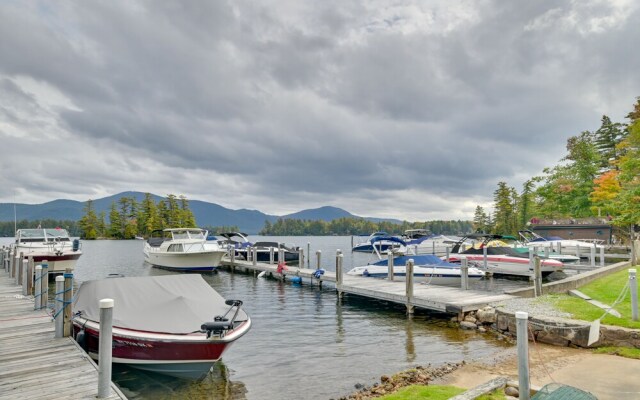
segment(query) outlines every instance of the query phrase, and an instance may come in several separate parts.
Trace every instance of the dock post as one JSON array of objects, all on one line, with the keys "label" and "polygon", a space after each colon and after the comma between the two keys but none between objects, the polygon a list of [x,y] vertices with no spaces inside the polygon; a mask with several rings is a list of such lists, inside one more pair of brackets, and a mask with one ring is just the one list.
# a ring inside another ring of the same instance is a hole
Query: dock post
[{"label": "dock post", "polygon": [[413,273],[414,261],[413,259],[409,259],[406,264],[406,293],[407,301],[406,306],[407,310],[407,314],[414,314],[414,306],[411,304],[413,296],[413,282],[414,278]]},{"label": "dock post", "polygon": [[452,249],[448,246],[446,246],[445,249],[445,257],[446,255],[445,261],[449,262],[450,254],[450,250]]},{"label": "dock post", "polygon": [[229,252],[231,268],[232,272],[234,271],[235,263],[235,252],[236,254],[235,248],[231,247],[230,248],[230,254]]},{"label": "dock post", "polygon": [[461,259],[461,287],[464,291],[469,289],[468,268],[468,259],[465,257]]},{"label": "dock post", "polygon": [[343,281],[342,271],[343,263],[343,254],[338,249],[336,256],[336,288],[338,292],[338,298],[342,298],[342,293],[341,289]]},{"label": "dock post", "polygon": [[541,264],[541,260],[539,256],[535,256],[534,259],[534,289],[535,297],[541,296],[542,294],[542,283]]},{"label": "dock post", "polygon": [[64,294],[63,298],[64,302],[63,320],[64,324],[63,329],[63,336],[66,337],[71,336],[72,330],[72,304],[73,292],[73,274],[71,269],[68,267],[63,275],[64,279]]},{"label": "dock post", "polygon": [[22,290],[22,295],[26,297],[29,293],[28,288],[28,276],[29,260],[24,259],[22,262],[21,280]]},{"label": "dock post", "polygon": [[299,260],[298,261],[298,266],[300,269],[304,268],[304,249],[301,247],[299,247],[298,252],[298,256]]},{"label": "dock post", "polygon": [[34,276],[35,264],[33,256],[29,256],[28,259],[28,268],[27,272],[28,276],[27,286],[28,294],[29,295],[33,294]]},{"label": "dock post", "polygon": [[590,247],[590,266],[595,268],[596,264],[595,260],[596,256],[596,245],[594,242],[594,245]]},{"label": "dock post", "polygon": [[321,269],[321,256],[322,252],[321,250],[317,250],[316,253],[316,262],[317,260],[316,268],[317,270]]},{"label": "dock post", "polygon": [[253,257],[252,251],[252,247],[250,246],[249,245],[246,249],[246,254],[245,259],[247,262],[251,262],[252,260],[252,255]]},{"label": "dock post", "polygon": [[528,324],[528,313],[526,312],[519,311],[515,313],[516,318],[517,338],[518,371],[519,389],[519,399],[524,400],[530,400],[529,374],[528,349],[528,334],[527,330]]},{"label": "dock post", "polygon": [[605,250],[604,246],[601,246],[599,250],[600,256],[600,266],[603,267],[605,266]]},{"label": "dock post", "polygon": [[285,262],[285,257],[284,250],[283,248],[279,248],[278,251],[278,264],[282,263],[280,262]]},{"label": "dock post", "polygon": [[387,251],[388,261],[388,280],[393,281],[394,279],[394,267],[393,252],[390,250]]},{"label": "dock post", "polygon": [[311,254],[310,249],[310,242],[307,242],[307,268],[310,269],[310,258]]},{"label": "dock post", "polygon": [[483,246],[483,266],[485,271],[489,270],[488,269],[488,259],[487,246]]},{"label": "dock post", "polygon": [[16,275],[16,284],[18,285],[22,285],[23,279],[22,280],[23,274],[23,267],[25,259],[23,257],[22,258],[23,254],[22,252],[21,255],[18,265],[15,267],[17,268]]},{"label": "dock post", "polygon": [[274,248],[272,247],[269,248],[270,253],[269,264],[272,265],[274,264]]},{"label": "dock post", "polygon": [[40,281],[41,288],[40,293],[41,291],[41,308],[46,309],[48,305],[48,261],[43,259],[42,264],[42,272],[41,270],[42,277]]},{"label": "dock post", "polygon": [[580,247],[580,245],[578,244],[576,244],[576,256],[579,258],[581,258]]},{"label": "dock post", "polygon": [[14,255],[11,271],[11,278],[15,279],[17,274],[17,270],[20,260],[19,255],[17,254]]},{"label": "dock post", "polygon": [[253,266],[257,266],[257,247],[253,247],[252,250],[252,260]]},{"label": "dock post", "polygon": [[98,366],[99,366],[98,393],[98,398],[104,398],[109,397],[112,372],[112,328],[114,299],[101,299],[99,303],[100,311],[100,324],[99,347],[98,355],[99,359]]},{"label": "dock post", "polygon": [[637,269],[633,268],[628,270],[629,274],[629,284],[631,297],[632,307],[632,320],[637,321],[638,319],[638,298],[637,287],[636,270]]},{"label": "dock post", "polygon": [[61,275],[57,275],[55,281],[55,315],[55,338],[62,338],[63,336],[64,314],[63,316],[64,302],[64,284],[65,278]]},{"label": "dock post", "polygon": [[548,246],[544,246],[544,256],[545,258],[549,258],[550,252],[550,247]]},{"label": "dock post", "polygon": [[40,281],[42,278],[42,266],[38,264],[35,268],[35,274],[34,297],[34,310],[39,310],[41,307],[41,288]]}]

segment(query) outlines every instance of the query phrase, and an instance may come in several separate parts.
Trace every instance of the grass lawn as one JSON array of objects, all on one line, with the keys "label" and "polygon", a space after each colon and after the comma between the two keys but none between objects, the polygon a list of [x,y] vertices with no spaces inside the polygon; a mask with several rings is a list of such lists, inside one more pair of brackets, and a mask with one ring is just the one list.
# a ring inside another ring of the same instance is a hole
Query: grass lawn
[{"label": "grass lawn", "polygon": [[[608,305],[613,305],[628,281],[628,270],[626,269],[613,274],[599,279],[584,286],[578,289],[593,299]],[[558,309],[569,313],[576,319],[591,321],[600,318],[605,311],[583,300],[567,295],[560,295],[554,294],[542,296],[539,301],[551,302]],[[608,314],[601,321],[602,324],[617,326],[635,329],[640,329],[640,321],[633,321],[631,317],[631,297],[628,290],[625,298],[618,304],[614,308],[622,315],[622,319]]]},{"label": "grass lawn", "polygon": [[[462,393],[466,391],[465,389],[451,386],[433,385],[412,385],[401,389],[394,393],[378,398],[382,400],[445,400]],[[501,400],[505,399],[505,395],[501,392],[481,396],[477,400]]]}]

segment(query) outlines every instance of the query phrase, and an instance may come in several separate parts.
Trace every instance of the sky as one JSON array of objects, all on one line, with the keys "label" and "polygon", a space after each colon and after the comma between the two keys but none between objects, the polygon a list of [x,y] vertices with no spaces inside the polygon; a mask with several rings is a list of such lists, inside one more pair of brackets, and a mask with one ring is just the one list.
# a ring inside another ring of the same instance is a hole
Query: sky
[{"label": "sky", "polygon": [[171,193],[236,209],[247,208],[278,215],[329,205],[363,216],[419,221],[439,219],[472,219],[477,204],[490,210],[495,189],[501,180],[519,191],[526,180],[557,164],[566,153],[566,140],[586,130],[598,130],[602,114],[622,123],[640,94],[639,1],[454,1],[234,0],[222,1],[4,1],[0,2],[0,202],[37,204],[57,199],[87,201],[131,190],[164,195]]}]

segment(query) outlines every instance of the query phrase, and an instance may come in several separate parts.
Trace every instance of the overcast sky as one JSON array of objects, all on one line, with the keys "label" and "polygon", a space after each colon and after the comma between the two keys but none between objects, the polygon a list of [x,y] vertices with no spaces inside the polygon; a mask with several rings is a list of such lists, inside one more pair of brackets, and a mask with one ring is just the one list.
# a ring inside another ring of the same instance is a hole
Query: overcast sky
[{"label": "overcast sky", "polygon": [[599,127],[603,113],[621,123],[640,94],[640,15],[638,1],[343,1],[264,0],[192,1],[4,1],[0,3],[0,202],[39,203],[61,198],[86,201],[129,190],[185,196],[235,209],[248,208],[278,215],[326,205],[338,206],[357,215],[416,220],[471,219],[476,205],[490,207],[498,181],[504,181],[520,190],[523,182],[566,155],[566,138]]}]

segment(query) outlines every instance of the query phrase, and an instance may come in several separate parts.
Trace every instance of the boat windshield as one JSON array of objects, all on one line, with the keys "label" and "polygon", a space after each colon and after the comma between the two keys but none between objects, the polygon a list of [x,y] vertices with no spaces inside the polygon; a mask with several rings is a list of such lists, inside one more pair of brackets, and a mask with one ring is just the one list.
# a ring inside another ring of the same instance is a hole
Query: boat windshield
[{"label": "boat windshield", "polygon": [[67,231],[64,229],[57,228],[55,229],[19,229],[19,240],[24,242],[28,241],[32,242],[35,241],[70,241]]},{"label": "boat windshield", "polygon": [[205,240],[204,232],[200,230],[182,230],[178,231],[172,231],[172,236],[174,240],[186,239]]}]

